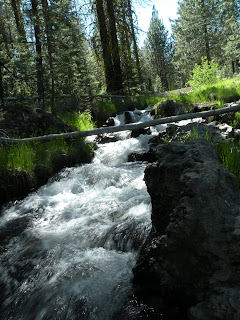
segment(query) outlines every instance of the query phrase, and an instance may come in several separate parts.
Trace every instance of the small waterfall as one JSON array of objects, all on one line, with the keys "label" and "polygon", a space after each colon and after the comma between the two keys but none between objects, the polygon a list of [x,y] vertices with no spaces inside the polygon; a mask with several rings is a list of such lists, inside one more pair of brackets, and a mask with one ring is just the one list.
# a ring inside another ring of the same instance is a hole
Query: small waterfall
[{"label": "small waterfall", "polygon": [[[0,319],[13,320],[72,319],[104,320],[111,319],[131,291],[132,266],[134,266],[137,252],[148,234],[151,227],[150,215],[151,211],[150,197],[147,192],[143,177],[146,164],[141,162],[127,163],[128,154],[145,150],[151,135],[142,135],[137,138],[130,138],[130,132],[114,133],[118,141],[99,145],[92,163],[65,169],[55,176],[44,186],[21,201],[2,210],[0,225],[0,283],[1,287],[0,310]],[[135,110],[134,116],[137,121],[145,121],[149,116],[148,112]],[[123,123],[125,115],[119,115],[115,120],[116,125]]]}]

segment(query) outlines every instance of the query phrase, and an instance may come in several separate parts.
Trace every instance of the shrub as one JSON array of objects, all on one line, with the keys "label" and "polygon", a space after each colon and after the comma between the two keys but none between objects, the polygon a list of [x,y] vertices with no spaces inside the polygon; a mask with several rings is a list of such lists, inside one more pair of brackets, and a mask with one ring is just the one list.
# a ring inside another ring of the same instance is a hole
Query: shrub
[{"label": "shrub", "polygon": [[186,83],[195,89],[199,88],[204,85],[210,85],[220,80],[219,72],[218,67],[218,63],[217,63],[213,60],[209,62],[206,57],[202,57],[201,60],[202,60],[200,65],[196,64],[192,72],[192,79]]}]

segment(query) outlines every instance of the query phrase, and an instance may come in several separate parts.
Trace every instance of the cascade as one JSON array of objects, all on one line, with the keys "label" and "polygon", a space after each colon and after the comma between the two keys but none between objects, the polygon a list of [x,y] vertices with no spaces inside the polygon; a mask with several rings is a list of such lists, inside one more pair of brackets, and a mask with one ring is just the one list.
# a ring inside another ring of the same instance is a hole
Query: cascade
[{"label": "cascade", "polygon": [[[151,226],[151,203],[143,179],[146,162],[127,163],[129,153],[145,151],[151,135],[141,135],[136,138],[130,138],[131,132],[127,131],[114,134],[118,141],[98,145],[92,163],[65,169],[50,179],[48,183],[31,194],[23,200],[11,205],[6,205],[1,214],[0,225],[0,284],[1,288],[0,309],[0,319],[24,320],[71,319],[106,320],[111,318],[131,292],[132,269],[135,263],[138,251],[149,233]],[[137,121],[145,121],[150,119],[149,112],[136,110],[130,116]],[[123,113],[114,119],[115,125],[125,124],[125,117]],[[166,126],[162,125],[157,128],[162,129]],[[156,133],[156,129],[152,129],[152,134]]]}]

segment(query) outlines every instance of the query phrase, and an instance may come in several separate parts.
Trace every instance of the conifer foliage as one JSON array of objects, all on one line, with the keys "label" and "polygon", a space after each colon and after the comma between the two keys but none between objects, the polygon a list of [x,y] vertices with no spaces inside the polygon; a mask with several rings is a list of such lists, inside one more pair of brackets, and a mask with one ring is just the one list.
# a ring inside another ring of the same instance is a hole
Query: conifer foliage
[{"label": "conifer foliage", "polygon": [[234,73],[239,72],[239,39],[240,35],[239,31],[239,12],[240,6],[239,1],[233,0],[184,0],[179,2],[178,13],[178,17],[174,22],[172,27],[173,31],[174,45],[175,50],[174,57],[175,66],[179,76],[180,81],[177,85],[182,87],[189,78],[196,63],[201,64],[201,57],[207,57],[208,63],[213,59],[218,62],[224,76],[230,76]]},{"label": "conifer foliage", "polygon": [[148,67],[144,68],[152,71],[147,73],[149,78],[154,82],[156,90],[157,92],[161,88],[165,90],[169,90],[170,67],[171,57],[171,43],[168,37],[168,33],[165,28],[162,21],[158,18],[158,12],[153,5],[152,16],[144,46],[145,46],[144,51],[145,59]]},{"label": "conifer foliage", "polygon": [[184,86],[191,78],[193,69],[202,64],[202,58],[209,66],[214,60],[218,65],[222,76],[231,76],[240,72],[240,4],[238,0],[180,0],[178,7],[178,17],[172,24],[172,36],[170,37],[163,23],[158,16],[158,11],[153,7],[152,16],[149,26],[146,39],[142,48],[138,47],[138,27],[137,18],[134,10],[137,0],[0,0],[0,103],[4,107],[7,97],[29,97],[36,96],[36,100],[43,111],[50,111],[57,114],[57,98],[68,95],[78,98],[86,95],[90,97],[95,94],[106,93],[118,95],[140,93],[144,90],[159,92]]}]

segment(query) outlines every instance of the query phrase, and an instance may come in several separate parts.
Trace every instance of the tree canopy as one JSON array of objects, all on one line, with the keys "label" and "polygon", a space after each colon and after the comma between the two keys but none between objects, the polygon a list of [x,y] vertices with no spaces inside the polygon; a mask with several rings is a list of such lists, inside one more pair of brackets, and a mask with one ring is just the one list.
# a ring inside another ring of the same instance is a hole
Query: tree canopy
[{"label": "tree canopy", "polygon": [[240,52],[240,3],[236,0],[180,0],[178,7],[178,18],[172,22],[172,36],[169,35],[162,21],[158,16],[158,11],[153,6],[152,15],[144,45],[139,49],[138,42],[138,24],[132,0],[82,0],[78,2],[71,0],[0,0],[0,99],[3,107],[7,97],[30,97],[35,96],[41,109],[57,112],[56,98],[67,94],[73,97],[90,96],[103,93],[122,95],[149,92],[159,92],[184,86],[191,78],[192,72],[196,64],[200,65],[204,56],[209,64],[213,59],[218,65],[222,76],[231,76],[239,72],[240,68],[239,56]]}]

